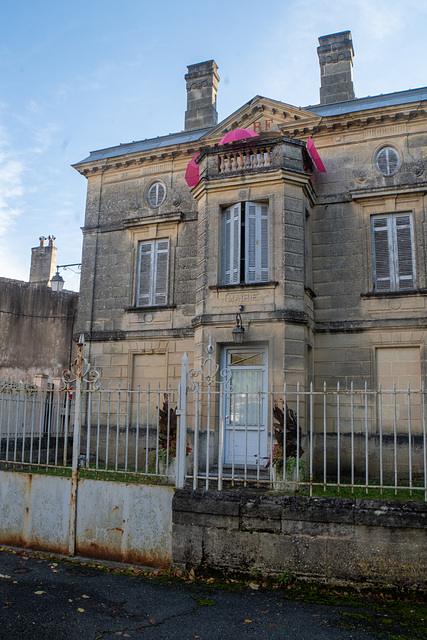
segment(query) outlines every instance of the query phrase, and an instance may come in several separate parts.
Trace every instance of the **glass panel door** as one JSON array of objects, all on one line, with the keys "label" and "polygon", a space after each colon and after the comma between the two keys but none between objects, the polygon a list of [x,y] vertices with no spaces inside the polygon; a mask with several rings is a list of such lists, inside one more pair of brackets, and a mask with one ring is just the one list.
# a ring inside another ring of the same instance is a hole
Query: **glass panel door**
[{"label": "glass panel door", "polygon": [[267,456],[267,398],[266,394],[267,386],[267,354],[265,348],[226,348],[224,355],[224,363],[231,375],[230,383],[225,398],[225,434],[224,463],[229,464],[254,466],[258,464],[265,465]]}]

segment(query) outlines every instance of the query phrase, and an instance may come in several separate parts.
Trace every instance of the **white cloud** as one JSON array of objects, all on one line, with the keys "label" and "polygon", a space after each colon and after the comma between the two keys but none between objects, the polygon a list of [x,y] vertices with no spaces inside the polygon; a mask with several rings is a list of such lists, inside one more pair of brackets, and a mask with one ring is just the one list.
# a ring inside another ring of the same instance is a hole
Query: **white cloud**
[{"label": "white cloud", "polygon": [[5,153],[0,151],[0,236],[2,236],[13,223],[14,219],[19,215],[20,211],[18,207],[14,204],[15,200],[24,194],[21,179],[24,168],[22,162],[10,158]]},{"label": "white cloud", "polygon": [[8,235],[11,229],[15,224],[16,220],[21,213],[21,211],[18,203],[23,193],[22,176],[24,169],[23,163],[14,159],[4,151],[0,150],[0,275],[3,277],[26,277],[25,271],[11,248],[8,239]]}]

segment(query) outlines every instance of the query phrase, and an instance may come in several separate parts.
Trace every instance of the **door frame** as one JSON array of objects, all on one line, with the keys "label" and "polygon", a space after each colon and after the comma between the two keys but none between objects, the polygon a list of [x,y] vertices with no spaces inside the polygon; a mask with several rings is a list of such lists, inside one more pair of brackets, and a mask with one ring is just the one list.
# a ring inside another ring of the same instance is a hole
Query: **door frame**
[{"label": "door frame", "polygon": [[225,384],[222,392],[223,396],[222,410],[223,414],[221,422],[224,432],[223,436],[224,440],[223,464],[228,465],[250,467],[257,467],[263,459],[268,457],[269,446],[268,411],[268,343],[250,343],[248,344],[239,346],[228,344],[222,346],[220,359],[221,365],[221,372],[225,372],[224,380],[229,378],[231,384],[233,368],[229,366],[229,354],[232,352],[248,353],[258,351],[263,353],[263,364],[245,367],[243,366],[238,370],[262,370],[262,382],[261,391],[263,394],[261,398],[262,406],[260,423],[255,429],[246,427],[244,430],[246,434],[255,433],[258,435],[258,454],[255,462],[250,461],[251,457],[248,453],[246,441],[244,452],[236,457],[235,448],[233,456],[233,446],[230,454],[230,444],[227,436],[232,430],[234,433],[234,439],[236,434],[241,433],[243,429],[227,429],[227,423],[230,399],[230,383]]}]

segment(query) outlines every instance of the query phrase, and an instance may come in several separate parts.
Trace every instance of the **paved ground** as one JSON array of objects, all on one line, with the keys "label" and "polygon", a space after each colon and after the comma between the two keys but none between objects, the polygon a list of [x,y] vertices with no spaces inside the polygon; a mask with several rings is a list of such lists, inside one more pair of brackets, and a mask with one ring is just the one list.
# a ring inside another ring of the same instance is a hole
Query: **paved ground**
[{"label": "paved ground", "polygon": [[349,620],[344,614],[354,611],[355,607],[304,603],[285,599],[283,591],[245,588],[234,593],[205,584],[152,579],[142,575],[126,575],[107,572],[102,568],[48,558],[30,557],[24,552],[0,550],[0,639],[86,640],[124,638],[151,640],[224,640],[240,638],[256,639],[341,640],[368,640],[379,637],[363,631],[349,630],[343,627]]}]

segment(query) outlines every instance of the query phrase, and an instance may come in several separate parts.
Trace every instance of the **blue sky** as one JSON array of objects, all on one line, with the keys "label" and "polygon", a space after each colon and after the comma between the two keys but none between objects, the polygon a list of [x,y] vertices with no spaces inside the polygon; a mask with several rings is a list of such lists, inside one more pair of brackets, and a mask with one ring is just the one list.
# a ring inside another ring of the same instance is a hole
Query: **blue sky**
[{"label": "blue sky", "polygon": [[[425,61],[425,35],[427,23],[427,3],[423,0],[317,0],[271,0],[267,3],[251,0],[218,0],[214,3],[188,1],[100,0],[64,2],[60,0],[15,0],[0,7],[0,276],[25,280],[29,277],[30,250],[42,235],[55,235],[59,265],[81,261],[81,227],[84,221],[86,182],[70,165],[86,157],[91,150],[183,130],[186,101],[184,77],[187,65],[214,58],[219,66],[218,112],[221,120],[257,94],[300,106],[319,103],[319,72],[316,49],[318,36],[350,29],[355,49],[354,82],[357,97],[398,91],[427,85]],[[78,290],[78,276],[63,272],[67,288]]]}]

